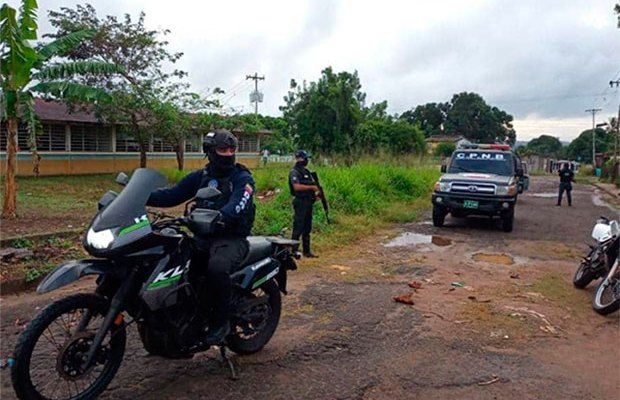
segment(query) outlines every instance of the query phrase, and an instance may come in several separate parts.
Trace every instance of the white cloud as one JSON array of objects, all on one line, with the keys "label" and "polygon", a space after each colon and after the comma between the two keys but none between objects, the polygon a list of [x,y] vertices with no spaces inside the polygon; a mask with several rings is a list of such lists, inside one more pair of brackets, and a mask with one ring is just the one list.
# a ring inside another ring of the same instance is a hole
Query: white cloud
[{"label": "white cloud", "polygon": [[[262,112],[277,115],[290,80],[316,80],[324,67],[331,65],[337,70],[358,70],[369,102],[388,100],[391,112],[400,112],[426,102],[449,101],[454,92],[478,91],[488,102],[514,114],[519,140],[550,131],[567,141],[589,127],[585,108],[602,107],[601,120],[617,113],[618,95],[606,87],[609,80],[620,78],[620,31],[616,27],[616,15],[612,13],[613,2],[605,0],[523,0],[518,2],[507,0],[438,0],[427,2],[385,0],[378,2],[315,0],[216,1],[110,0],[89,0],[101,15],[130,13],[135,16],[144,9],[148,27],[170,29],[170,49],[186,53],[178,65],[187,71],[194,90],[199,91],[218,86],[229,91],[229,105],[251,110],[248,99],[251,83],[244,81],[246,74],[257,72],[267,77],[259,84],[265,95],[265,102],[259,107]],[[46,10],[77,4],[76,0],[40,0],[42,29],[51,30],[45,19]]]}]

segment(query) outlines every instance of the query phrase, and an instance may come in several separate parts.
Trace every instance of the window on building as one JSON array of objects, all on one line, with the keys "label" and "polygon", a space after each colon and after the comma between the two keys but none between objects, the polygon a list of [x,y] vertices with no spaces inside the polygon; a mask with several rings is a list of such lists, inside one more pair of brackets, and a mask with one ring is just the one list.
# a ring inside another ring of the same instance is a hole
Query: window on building
[{"label": "window on building", "polygon": [[202,150],[202,138],[199,136],[193,136],[186,139],[185,150],[187,152],[201,152]]},{"label": "window on building", "polygon": [[[31,147],[28,145],[29,135],[25,124],[20,124],[18,128],[18,151],[28,151]],[[8,127],[5,121],[0,126],[0,151],[6,151],[7,145],[7,131]]]},{"label": "window on building", "polygon": [[168,140],[156,137],[152,137],[152,151],[155,152],[174,152],[174,145],[169,141]]},{"label": "window on building", "polygon": [[60,124],[43,124],[42,128],[42,132],[37,136],[37,147],[39,151],[66,151],[65,126]]},{"label": "window on building", "polygon": [[259,152],[259,145],[258,136],[252,135],[253,136],[247,135],[240,135],[239,140],[239,145],[238,152],[242,152],[255,153]]},{"label": "window on building", "polygon": [[110,127],[95,125],[71,125],[71,151],[104,152],[112,150],[112,140]]},{"label": "window on building", "polygon": [[116,144],[116,152],[139,152],[139,144],[137,140],[133,136],[133,135],[126,131],[124,131],[122,127],[117,127]]}]

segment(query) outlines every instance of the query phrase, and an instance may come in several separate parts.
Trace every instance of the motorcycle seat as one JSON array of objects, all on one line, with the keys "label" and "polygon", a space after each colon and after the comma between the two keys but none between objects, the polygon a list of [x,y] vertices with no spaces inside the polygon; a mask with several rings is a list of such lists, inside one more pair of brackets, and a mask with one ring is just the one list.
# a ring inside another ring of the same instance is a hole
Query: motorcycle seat
[{"label": "motorcycle seat", "polygon": [[247,239],[249,245],[248,250],[244,259],[241,264],[242,268],[243,267],[261,260],[272,255],[272,244],[266,237],[260,236],[248,236]]}]

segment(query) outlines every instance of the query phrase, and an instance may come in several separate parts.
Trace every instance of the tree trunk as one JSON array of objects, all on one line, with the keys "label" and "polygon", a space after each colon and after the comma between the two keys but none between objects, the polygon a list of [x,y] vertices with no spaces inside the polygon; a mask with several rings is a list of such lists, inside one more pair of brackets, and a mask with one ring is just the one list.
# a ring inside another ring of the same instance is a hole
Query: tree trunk
[{"label": "tree trunk", "polygon": [[179,171],[183,170],[184,168],[184,148],[183,141],[181,141],[181,142],[177,144],[175,153],[176,153],[177,166]]},{"label": "tree trunk", "polygon": [[146,168],[147,166],[147,150],[145,144],[142,142],[141,141],[139,146],[140,154],[140,168]]},{"label": "tree trunk", "polygon": [[16,215],[16,193],[17,189],[15,179],[16,169],[17,165],[16,161],[17,155],[17,147],[18,121],[16,117],[10,117],[7,122],[7,136],[6,167],[5,186],[3,203],[2,216],[4,218],[14,218]]}]

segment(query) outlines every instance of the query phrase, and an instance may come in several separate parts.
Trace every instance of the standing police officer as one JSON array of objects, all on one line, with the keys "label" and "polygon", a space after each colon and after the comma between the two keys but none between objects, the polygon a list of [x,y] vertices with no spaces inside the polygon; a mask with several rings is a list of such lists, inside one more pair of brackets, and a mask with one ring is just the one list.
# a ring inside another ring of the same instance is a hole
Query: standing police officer
[{"label": "standing police officer", "polygon": [[562,199],[564,190],[566,194],[569,206],[572,206],[572,199],[571,195],[572,187],[571,181],[572,183],[574,180],[574,174],[572,170],[572,164],[569,168],[569,163],[565,163],[562,168],[559,172],[560,182],[558,200],[556,206],[561,206]]},{"label": "standing police officer", "polygon": [[296,163],[289,173],[289,184],[290,192],[294,197],[293,201],[294,215],[292,238],[294,240],[299,240],[300,235],[302,239],[303,253],[305,257],[313,258],[318,257],[312,253],[310,247],[310,235],[312,228],[312,219],[313,205],[316,199],[319,189],[310,172],[306,167],[308,164],[308,155],[306,151],[302,150],[298,150],[295,154]]},{"label": "standing police officer", "polygon": [[222,196],[206,204],[197,204],[197,207],[220,210],[222,226],[216,237],[202,238],[196,236],[192,264],[202,266],[213,301],[214,310],[206,342],[214,344],[220,344],[230,332],[230,308],[232,287],[230,274],[242,261],[248,250],[248,243],[246,238],[250,233],[255,218],[255,207],[252,201],[255,183],[250,171],[244,166],[235,162],[235,155],[238,143],[236,137],[226,130],[221,129],[207,134],[203,143],[203,149],[210,161],[203,169],[192,172],[171,188],[158,190],[151,193],[147,205],[158,207],[173,207],[194,197],[199,189],[212,186],[222,192]]}]

